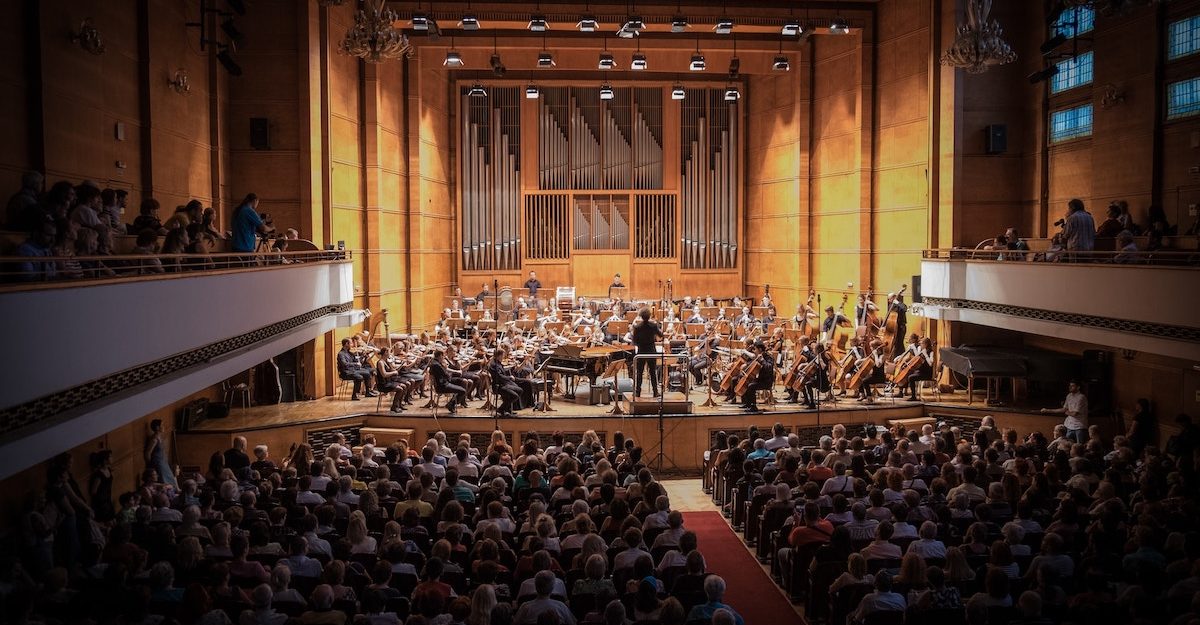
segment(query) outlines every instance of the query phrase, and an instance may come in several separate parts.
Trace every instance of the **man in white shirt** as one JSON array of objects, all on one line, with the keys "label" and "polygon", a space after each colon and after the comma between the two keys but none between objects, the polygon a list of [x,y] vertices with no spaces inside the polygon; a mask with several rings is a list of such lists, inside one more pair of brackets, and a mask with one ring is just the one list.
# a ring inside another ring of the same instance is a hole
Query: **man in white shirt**
[{"label": "man in white shirt", "polygon": [[765,441],[765,448],[769,451],[773,452],[781,448],[787,447],[789,443],[783,424],[776,422],[773,427],[773,437]]},{"label": "man in white shirt", "polygon": [[296,497],[296,503],[302,505],[320,505],[326,503],[323,496],[312,491],[312,485],[313,477],[305,475],[299,479],[298,490]]},{"label": "man in white shirt", "polygon": [[325,556],[332,557],[332,550],[329,542],[321,538],[315,533],[318,526],[318,519],[314,514],[310,513],[301,518],[301,527],[303,531],[302,536],[307,542],[307,553],[312,554],[324,554]]},{"label": "man in white shirt", "polygon": [[560,601],[551,598],[555,585],[556,578],[553,572],[546,570],[540,570],[533,579],[537,598],[526,602],[520,606],[513,618],[513,623],[520,625],[532,625],[539,621],[539,616],[544,612],[554,612],[557,616],[557,621],[566,625],[575,625],[576,619],[570,609]]},{"label": "man in white shirt", "polygon": [[632,567],[638,558],[643,555],[650,557],[650,553],[641,548],[642,540],[642,531],[636,527],[627,529],[621,536],[626,544],[626,549],[615,555],[613,569],[614,571],[626,568]]},{"label": "man in white shirt", "polygon": [[948,500],[954,501],[959,493],[965,493],[968,497],[971,503],[976,504],[984,502],[986,498],[986,494],[984,490],[975,483],[977,476],[977,472],[974,466],[963,466],[962,471],[963,483],[949,491],[947,495]]},{"label": "man in white shirt", "polygon": [[444,478],[445,474],[445,467],[435,461],[434,455],[434,451],[429,445],[421,449],[423,462],[419,466],[425,471],[437,479]]},{"label": "man in white shirt", "polygon": [[1068,393],[1061,408],[1050,409],[1042,408],[1041,413],[1065,414],[1064,425],[1067,430],[1067,438],[1081,444],[1087,443],[1088,437],[1088,404],[1086,396],[1081,393],[1079,382],[1072,380],[1069,384]]},{"label": "man in white shirt", "polygon": [[891,611],[897,611],[902,613],[907,609],[907,604],[903,596],[892,591],[892,584],[891,575],[882,572],[875,577],[875,591],[864,596],[857,608],[851,616],[852,620],[856,623],[861,623],[870,615],[878,612]]},{"label": "man in white shirt", "polygon": [[643,531],[651,529],[668,528],[668,519],[670,512],[670,507],[669,498],[665,495],[659,495],[655,501],[656,512],[649,514],[643,523]]},{"label": "man in white shirt", "polygon": [[860,550],[860,554],[867,560],[900,559],[902,555],[899,546],[889,542],[893,535],[893,527],[891,523],[885,521],[879,525],[876,531],[875,538],[869,545]]},{"label": "man in white shirt", "polygon": [[924,445],[928,446],[928,448],[933,448],[937,437],[934,434],[934,425],[927,423],[922,426],[922,433],[919,438],[919,442]]},{"label": "man in white shirt", "polygon": [[869,540],[873,538],[879,525],[878,521],[866,518],[866,505],[861,502],[857,502],[851,507],[851,512],[853,519],[845,525],[849,532],[852,540]]},{"label": "man in white shirt", "polygon": [[357,506],[361,497],[351,491],[353,480],[349,475],[343,475],[339,478],[338,485],[338,492],[335,498],[336,501],[349,505],[353,505]]}]

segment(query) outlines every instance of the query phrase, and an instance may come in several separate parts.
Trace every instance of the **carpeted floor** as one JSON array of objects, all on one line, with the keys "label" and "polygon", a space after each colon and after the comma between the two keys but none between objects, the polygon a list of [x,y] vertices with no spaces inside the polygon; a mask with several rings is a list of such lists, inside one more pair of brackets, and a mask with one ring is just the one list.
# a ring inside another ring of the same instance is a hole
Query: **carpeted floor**
[{"label": "carpeted floor", "polygon": [[684,512],[685,527],[697,533],[700,550],[704,555],[709,571],[721,576],[727,583],[725,602],[736,609],[748,625],[801,624],[806,623],[785,599],[768,575],[719,513],[711,511],[699,512]]}]

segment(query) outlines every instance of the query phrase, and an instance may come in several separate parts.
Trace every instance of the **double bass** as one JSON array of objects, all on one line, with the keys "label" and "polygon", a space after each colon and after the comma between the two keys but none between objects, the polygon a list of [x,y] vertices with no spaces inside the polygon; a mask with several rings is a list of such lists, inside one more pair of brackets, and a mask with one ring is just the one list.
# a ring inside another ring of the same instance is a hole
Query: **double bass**
[{"label": "double bass", "polygon": [[[849,326],[849,321],[839,321],[832,329],[828,338],[832,343],[830,349],[832,358],[839,360],[846,350],[850,339],[854,333]],[[839,312],[844,320],[845,318],[844,310],[848,299],[848,293],[843,293],[842,300],[835,314],[835,318]],[[852,288],[854,284],[850,283],[847,288]]]},{"label": "double bass", "polygon": [[818,334],[818,326],[813,324],[808,315],[816,295],[815,290],[811,289],[808,298],[801,313],[801,321],[797,324],[800,336],[806,336],[811,340],[815,339]]},{"label": "double bass", "polygon": [[[904,337],[898,337],[897,316],[894,312],[894,306],[890,302],[881,327],[880,339],[883,343],[884,354],[890,354],[893,352],[896,339],[903,340]],[[896,298],[902,297],[906,292],[908,285],[904,283],[896,294]]]},{"label": "double bass", "polygon": [[862,312],[856,316],[856,321],[855,336],[862,340],[869,340],[873,338],[878,331],[881,325],[878,319],[876,312],[870,308],[872,301],[873,291],[869,286],[864,295],[862,306]]}]

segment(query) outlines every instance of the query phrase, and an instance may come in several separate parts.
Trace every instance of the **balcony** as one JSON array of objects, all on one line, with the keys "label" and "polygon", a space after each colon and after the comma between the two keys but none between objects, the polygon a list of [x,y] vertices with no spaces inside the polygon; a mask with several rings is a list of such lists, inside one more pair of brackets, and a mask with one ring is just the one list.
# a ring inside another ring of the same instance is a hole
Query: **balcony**
[{"label": "balcony", "polygon": [[189,259],[172,256],[106,256],[101,260],[112,272],[85,271],[74,280],[12,283],[22,258],[0,259],[9,283],[0,288],[0,305],[5,312],[6,345],[10,358],[0,396],[0,477],[94,438],[172,402],[202,390],[333,329],[348,313],[353,297],[351,261],[345,252],[315,250],[248,257],[217,253],[199,270],[146,274],[148,265]]},{"label": "balcony", "polygon": [[1113,252],[1092,252],[1076,258],[1074,262],[1042,262],[1040,253],[1021,254],[957,250],[927,250],[922,261],[920,294],[923,301],[913,306],[915,314],[934,319],[966,322],[1200,361],[1200,316],[1196,312],[1196,294],[1200,281],[1200,268],[1195,251],[1161,252],[1137,257],[1127,264]]}]

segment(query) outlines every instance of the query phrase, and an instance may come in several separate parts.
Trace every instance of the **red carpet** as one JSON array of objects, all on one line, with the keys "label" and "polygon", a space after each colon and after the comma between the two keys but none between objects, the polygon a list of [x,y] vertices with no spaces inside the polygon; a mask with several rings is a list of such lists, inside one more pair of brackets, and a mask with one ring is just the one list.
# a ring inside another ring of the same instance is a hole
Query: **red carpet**
[{"label": "red carpet", "polygon": [[746,625],[800,624],[805,622],[778,590],[775,584],[721,515],[715,511],[700,512],[684,512],[684,526],[697,534],[699,549],[704,556],[709,572],[719,575],[726,581],[727,589],[724,603],[733,607],[744,618]]}]

